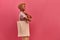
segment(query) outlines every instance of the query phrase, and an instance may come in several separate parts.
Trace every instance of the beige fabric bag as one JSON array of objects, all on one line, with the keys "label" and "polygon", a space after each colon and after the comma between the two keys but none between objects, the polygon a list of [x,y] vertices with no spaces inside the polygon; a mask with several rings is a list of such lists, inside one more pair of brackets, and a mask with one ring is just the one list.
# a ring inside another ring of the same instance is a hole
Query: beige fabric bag
[{"label": "beige fabric bag", "polygon": [[17,21],[17,25],[18,31],[18,37],[29,36],[30,36],[29,25],[30,24],[24,21]]}]

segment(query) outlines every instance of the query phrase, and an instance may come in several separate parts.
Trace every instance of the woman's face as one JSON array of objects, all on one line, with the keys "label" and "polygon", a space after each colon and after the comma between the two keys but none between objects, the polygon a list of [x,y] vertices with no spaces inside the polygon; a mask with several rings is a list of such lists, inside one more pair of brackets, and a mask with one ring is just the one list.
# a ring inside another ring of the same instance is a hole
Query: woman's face
[{"label": "woman's face", "polygon": [[25,11],[25,5],[22,5],[22,7]]}]

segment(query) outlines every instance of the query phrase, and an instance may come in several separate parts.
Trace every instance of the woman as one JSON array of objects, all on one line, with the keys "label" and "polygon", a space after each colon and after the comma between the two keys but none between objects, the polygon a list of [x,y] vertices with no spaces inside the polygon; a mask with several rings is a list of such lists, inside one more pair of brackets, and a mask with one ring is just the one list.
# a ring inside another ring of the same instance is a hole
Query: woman
[{"label": "woman", "polygon": [[30,22],[32,17],[30,16],[32,15],[30,15],[25,12],[25,8],[26,4],[25,3],[21,3],[21,5],[20,3],[18,7],[20,11],[19,16],[19,21],[17,22],[18,24],[17,23],[18,27],[18,37],[22,37],[22,40],[29,40],[30,33],[29,30],[29,22]]}]

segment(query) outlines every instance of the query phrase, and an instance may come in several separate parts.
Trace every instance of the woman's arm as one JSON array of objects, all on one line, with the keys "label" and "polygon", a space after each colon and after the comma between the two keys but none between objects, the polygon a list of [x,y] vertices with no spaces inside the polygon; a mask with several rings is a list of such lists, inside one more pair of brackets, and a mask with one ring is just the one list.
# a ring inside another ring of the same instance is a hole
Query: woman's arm
[{"label": "woman's arm", "polygon": [[28,17],[24,19],[27,21],[31,21],[32,16],[28,14],[25,12],[23,13]]},{"label": "woman's arm", "polygon": [[26,17],[23,17],[23,15],[20,15],[20,20],[30,21],[30,19]]},{"label": "woman's arm", "polygon": [[27,17],[32,18],[32,16],[28,14],[24,11],[25,15],[27,15]]},{"label": "woman's arm", "polygon": [[24,17],[24,21],[25,20],[30,22],[31,20],[28,18]]}]

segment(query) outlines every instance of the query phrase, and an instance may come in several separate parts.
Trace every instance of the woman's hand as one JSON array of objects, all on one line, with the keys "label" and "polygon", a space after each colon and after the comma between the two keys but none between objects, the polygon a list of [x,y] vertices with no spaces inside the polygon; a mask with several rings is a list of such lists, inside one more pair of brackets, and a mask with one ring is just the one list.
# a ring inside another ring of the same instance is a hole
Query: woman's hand
[{"label": "woman's hand", "polygon": [[28,14],[24,11],[24,12],[27,17],[26,19],[25,17],[26,21],[32,22],[31,21],[32,16]]},{"label": "woman's hand", "polygon": [[24,17],[25,21],[27,22],[31,22],[31,19],[29,18]]}]

